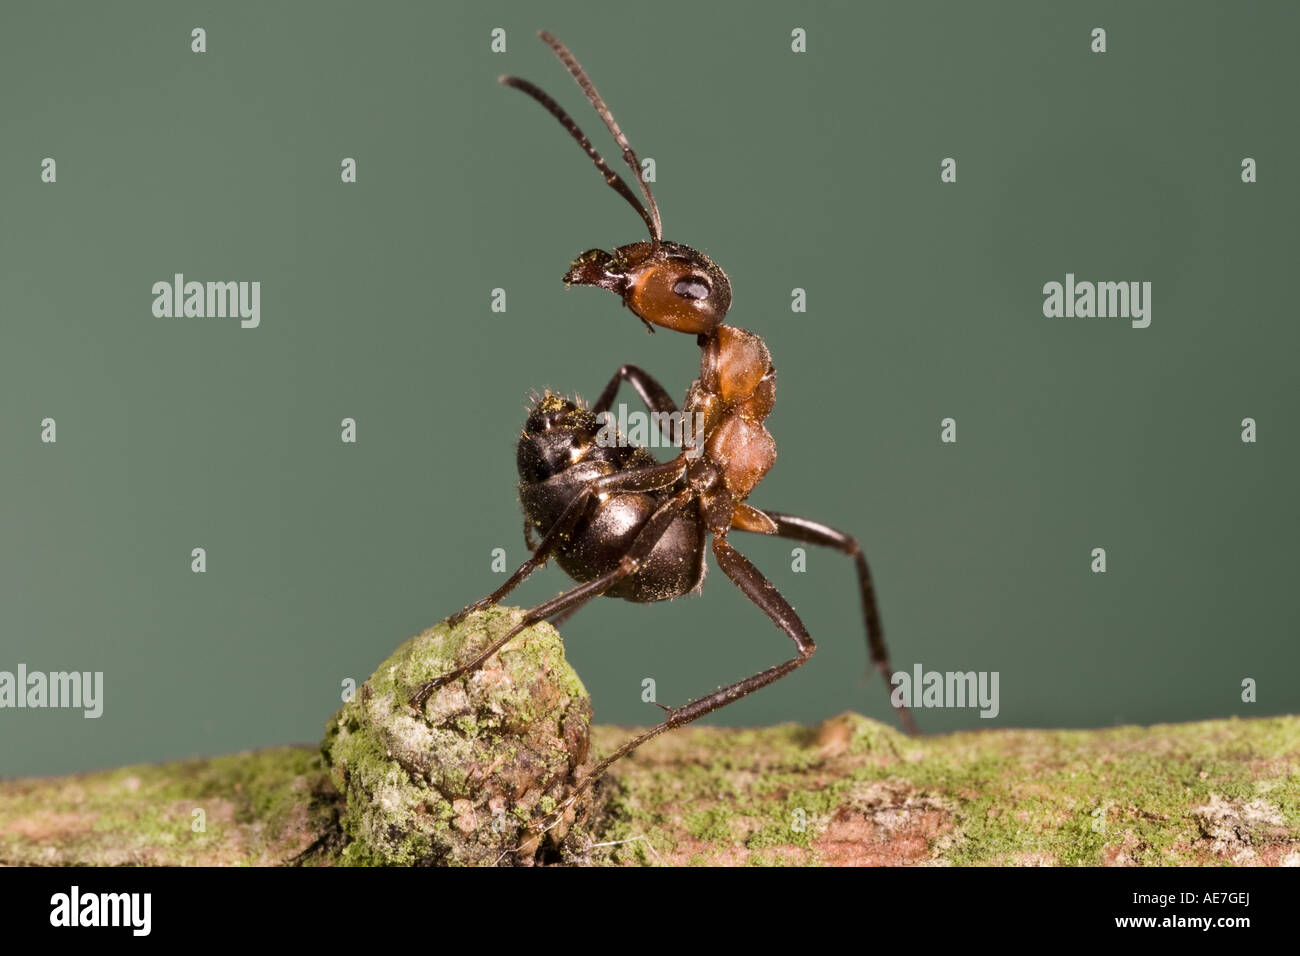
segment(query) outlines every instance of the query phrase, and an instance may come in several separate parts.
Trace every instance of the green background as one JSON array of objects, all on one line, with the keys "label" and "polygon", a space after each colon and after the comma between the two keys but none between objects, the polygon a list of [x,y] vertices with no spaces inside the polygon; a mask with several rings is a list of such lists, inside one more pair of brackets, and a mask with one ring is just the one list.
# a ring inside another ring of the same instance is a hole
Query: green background
[{"label": "green background", "polygon": [[[655,158],[666,237],[707,250],[733,280],[732,322],[764,336],[781,375],[771,426],[781,458],[750,501],[828,521],[859,536],[873,565],[895,666],[1000,672],[1001,715],[989,722],[969,710],[920,711],[924,729],[1102,725],[1297,711],[1295,353],[1296,176],[1294,4],[788,3],[510,4],[8,3],[0,11],[0,600],[0,669],[105,671],[105,712],[0,710],[0,775],[56,772],[318,739],[348,677],[361,681],[400,641],[495,587],[491,549],[524,559],[512,447],[532,388],[595,396],[620,363],[638,363],[680,396],[699,367],[695,342],[670,332],[649,336],[612,295],[560,283],[574,255],[643,238],[642,225],[544,111],[494,78],[517,72],[553,92],[615,163],[611,140],[534,30],[551,28],[583,62],[641,155]],[[713,567],[704,594],[653,607],[597,600],[564,626],[566,644],[604,722],[649,723],[660,711],[639,698],[644,676],[674,705],[787,658],[791,645]],[[820,646],[803,670],[708,719],[739,724],[818,720],[847,708],[891,720],[884,687],[868,670],[850,562],[810,549],[807,573],[792,573],[788,541],[734,538],[795,604]],[[177,271],[192,279],[262,281],[262,321],[153,318],[151,285]],[[1041,287],[1065,277],[1153,282],[1153,322],[1043,318]],[[547,598],[568,581],[552,567],[519,589],[518,604]],[[957,418],[959,443],[940,444],[939,421]],[[338,441],[342,417],[358,419],[358,444]],[[359,182],[339,183],[342,157],[358,159]],[[1259,183],[1239,181],[1243,156],[1259,161]],[[958,183],[940,184],[939,162],[957,158]],[[208,573],[190,573],[191,548],[207,548]],[[1089,52],[1092,27],[1108,30],[1108,53]],[[206,27],[208,53],[189,52],[192,27]],[[58,420],[58,444],[38,441],[44,417]],[[1107,548],[1108,573],[1089,572],[1092,548]],[[808,30],[808,53],[789,52],[792,28]],[[1245,416],[1260,423],[1257,445],[1239,441]],[[57,159],[58,184],[39,181],[43,157]],[[1258,703],[1239,701],[1244,677],[1259,681]],[[791,288],[807,289],[808,312],[790,312]],[[507,30],[507,53],[488,51],[493,27]],[[494,287],[508,290],[507,312],[489,310]]]}]

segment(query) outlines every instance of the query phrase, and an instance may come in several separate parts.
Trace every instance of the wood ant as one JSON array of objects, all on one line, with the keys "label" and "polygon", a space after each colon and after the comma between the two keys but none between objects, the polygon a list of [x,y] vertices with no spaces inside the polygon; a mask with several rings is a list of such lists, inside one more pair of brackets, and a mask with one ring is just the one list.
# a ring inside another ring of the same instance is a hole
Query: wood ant
[{"label": "wood ant", "polygon": [[[528,94],[554,116],[590,157],[607,182],[642,216],[651,237],[607,252],[596,248],[578,256],[563,279],[567,285],[587,285],[610,290],[653,332],[656,326],[694,335],[703,353],[700,375],[686,393],[685,412],[705,427],[682,443],[681,454],[663,464],[640,446],[598,441],[601,413],[608,413],[621,384],[628,381],[666,430],[678,408],[657,380],[633,365],[621,366],[592,407],[550,393],[535,399],[516,450],[529,557],[498,589],[448,619],[452,624],[497,603],[551,557],[578,585],[527,611],[516,626],[468,663],[423,685],[410,701],[419,710],[435,689],[477,668],[525,627],[552,617],[558,623],[597,595],[639,602],[663,601],[703,589],[706,532],[719,568],[795,644],[797,656],[684,705],[665,709],[668,718],[607,755],[577,787],[578,794],[616,761],[655,736],[703,716],[789,674],[809,659],[816,647],[800,618],[771,582],[728,541],[730,530],[767,534],[836,549],[855,561],[870,658],[888,683],[892,674],[870,570],[856,539],[817,521],[748,505],[745,500],[776,460],[776,444],[763,424],[774,404],[776,375],[767,346],[754,333],[722,323],[731,303],[730,279],[708,256],[688,246],[663,240],[660,212],[627,138],[577,60],[553,35],[539,34],[568,69],[616,141],[636,178],[644,204],[555,100],[527,80],[504,75],[499,82]],[[895,706],[908,732],[918,729],[907,707]]]}]

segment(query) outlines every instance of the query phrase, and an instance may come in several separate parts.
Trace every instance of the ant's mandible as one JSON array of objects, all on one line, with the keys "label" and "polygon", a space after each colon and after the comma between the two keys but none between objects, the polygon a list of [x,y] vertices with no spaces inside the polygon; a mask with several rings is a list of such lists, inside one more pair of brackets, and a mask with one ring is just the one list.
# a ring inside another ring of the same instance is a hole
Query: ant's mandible
[{"label": "ant's mandible", "polygon": [[[527,543],[533,553],[500,588],[448,619],[452,623],[498,602],[551,557],[578,585],[527,611],[517,625],[467,664],[422,686],[410,701],[419,710],[435,689],[475,669],[523,629],[543,619],[565,619],[593,597],[604,595],[641,603],[669,599],[701,589],[705,573],[705,536],[712,535],[712,551],[720,569],[796,644],[796,657],[679,707],[666,709],[667,719],[606,756],[578,786],[579,793],[616,761],[653,737],[713,711],[785,676],[808,660],[816,646],[796,612],[762,573],[727,540],[730,530],[774,535],[836,549],[855,560],[870,657],[888,683],[891,671],[869,567],[855,538],[807,518],[753,507],[744,501],[776,460],[775,442],[763,424],[774,404],[776,375],[767,347],[755,333],[721,323],[732,303],[729,278],[705,253],[663,239],[660,214],[637,157],[606,104],[569,50],[547,31],[539,34],[566,66],[618,144],[637,181],[644,205],[620,175],[612,170],[569,115],[553,99],[527,80],[505,75],[499,81],[534,98],[558,120],[594,162],[608,184],[633,206],[649,228],[650,240],[581,254],[564,277],[565,285],[589,285],[613,291],[652,333],[655,326],[695,335],[703,353],[700,376],[689,388],[682,417],[663,386],[632,364],[620,368],[591,408],[550,393],[534,401],[516,451]],[[703,423],[689,438],[683,431],[681,454],[661,464],[645,448],[601,440],[601,413],[608,412],[623,380],[629,382],[668,432],[672,420]],[[896,707],[908,732],[917,730],[908,709]]]}]

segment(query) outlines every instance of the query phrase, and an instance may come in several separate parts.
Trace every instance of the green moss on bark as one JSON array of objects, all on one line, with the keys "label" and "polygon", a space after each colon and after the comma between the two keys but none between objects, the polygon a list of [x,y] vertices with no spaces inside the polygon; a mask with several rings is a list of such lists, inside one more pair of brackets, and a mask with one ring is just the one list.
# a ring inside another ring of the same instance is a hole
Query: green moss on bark
[{"label": "green moss on bark", "polygon": [[289,865],[329,860],[340,802],[317,753],[307,748],[286,747],[157,765],[137,765],[104,772],[53,778],[37,778],[0,783],[0,863],[33,865]]},{"label": "green moss on bark", "polygon": [[495,608],[473,615],[454,627],[442,623],[407,641],[388,658],[329,722],[321,750],[336,785],[348,798],[341,820],[346,842],[341,861],[358,865],[480,865],[501,862],[530,863],[563,855],[574,824],[586,818],[592,797],[588,791],[554,821],[548,817],[573,793],[575,783],[590,771],[590,704],[585,689],[565,660],[559,635],[545,623],[525,629],[479,668],[437,690],[418,713],[408,703],[422,683],[461,667],[520,622],[521,611]]},{"label": "green moss on bark", "polygon": [[401,646],[331,720],[322,749],[284,748],[70,777],[0,782],[0,864],[239,865],[569,862],[599,865],[1300,865],[1300,716],[1081,731],[993,730],[913,739],[859,715],[845,714],[812,728],[786,725],[757,730],[689,726],[658,738],[615,765],[595,789],[589,821],[528,846],[530,823],[553,812],[596,754],[610,752],[636,731],[598,726],[586,746],[587,698],[581,683],[564,661],[558,635],[547,625],[526,630],[476,675],[449,684],[417,715],[405,705],[418,683],[451,670],[517,621],[519,611],[500,609],[472,618],[459,628],[435,627]]}]

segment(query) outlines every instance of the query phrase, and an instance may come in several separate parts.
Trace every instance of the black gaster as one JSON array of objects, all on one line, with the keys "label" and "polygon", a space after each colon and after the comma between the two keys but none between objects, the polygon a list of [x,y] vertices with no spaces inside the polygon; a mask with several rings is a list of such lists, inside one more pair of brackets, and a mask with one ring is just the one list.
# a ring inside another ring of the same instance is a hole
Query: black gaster
[{"label": "black gaster", "polygon": [[[538,537],[544,536],[587,482],[601,476],[655,464],[656,460],[645,449],[627,444],[610,428],[614,441],[599,442],[600,424],[591,412],[560,396],[546,395],[534,404],[517,447],[520,497],[525,517]],[[618,493],[593,503],[555,555],[557,563],[575,581],[586,583],[615,569],[637,533],[670,492],[658,492]],[[674,520],[638,572],[607,590],[604,595],[639,602],[668,600],[698,588],[703,583],[705,527],[694,502]]]}]

